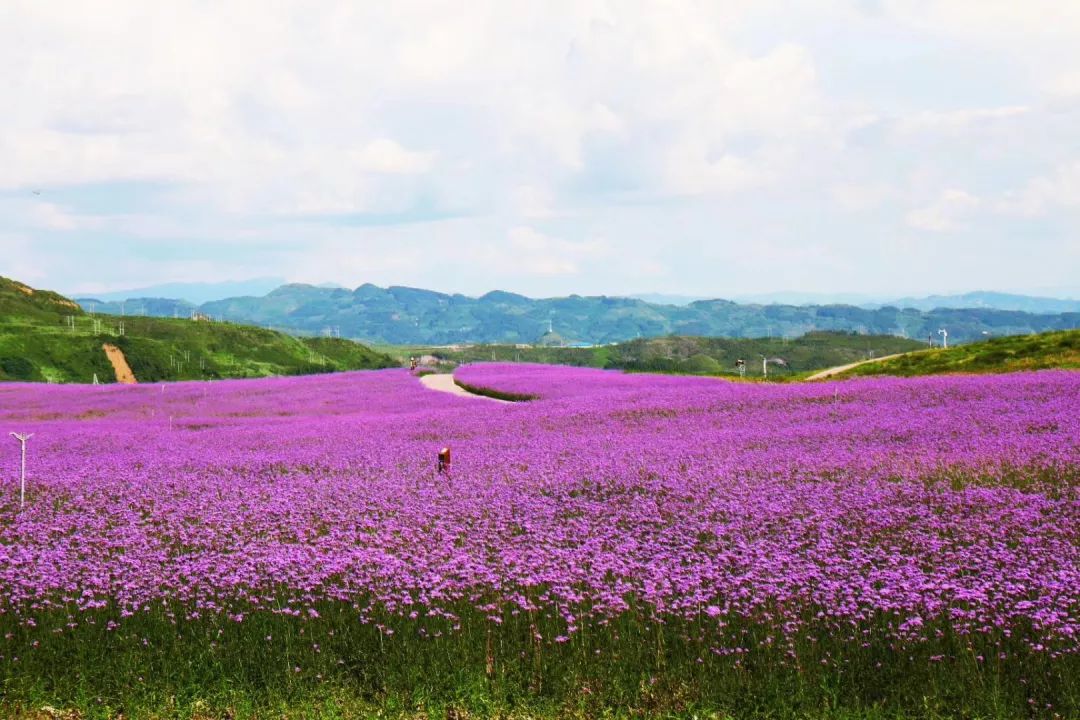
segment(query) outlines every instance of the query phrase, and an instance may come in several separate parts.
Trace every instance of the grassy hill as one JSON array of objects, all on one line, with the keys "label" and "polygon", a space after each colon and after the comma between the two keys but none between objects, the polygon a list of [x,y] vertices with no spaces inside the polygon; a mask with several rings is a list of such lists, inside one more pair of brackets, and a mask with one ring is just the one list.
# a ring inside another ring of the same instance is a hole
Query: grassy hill
[{"label": "grassy hill", "polygon": [[635,340],[618,344],[586,348],[533,347],[520,349],[512,345],[477,345],[454,350],[422,346],[386,347],[385,351],[403,360],[411,355],[430,354],[457,363],[495,360],[549,363],[640,371],[714,375],[737,375],[736,360],[745,359],[748,377],[762,375],[761,355],[786,360],[787,367],[769,365],[770,378],[795,377],[809,371],[858,361],[871,357],[911,351],[926,346],[922,342],[886,335],[860,335],[851,333],[813,332],[794,339],[770,338],[719,338],[678,336]]},{"label": "grassy hill", "polygon": [[1054,368],[1080,368],[1080,329],[1042,334],[993,338],[985,341],[942,349],[924,350],[881,362],[862,365],[835,377],[882,375],[910,376],[950,373],[992,373]]},{"label": "grassy hill", "polygon": [[23,320],[29,322],[39,321],[44,322],[53,322],[65,315],[82,315],[83,311],[75,302],[55,292],[34,289],[20,282],[0,276],[0,319]]},{"label": "grassy hill", "polygon": [[95,374],[101,382],[114,382],[115,374],[101,347],[105,342],[122,349],[132,370],[140,382],[291,375],[396,366],[392,358],[352,341],[328,338],[300,338],[256,327],[180,319],[101,315],[91,316],[73,302],[56,293],[36,290],[12,280],[0,277],[0,381],[91,382]]}]

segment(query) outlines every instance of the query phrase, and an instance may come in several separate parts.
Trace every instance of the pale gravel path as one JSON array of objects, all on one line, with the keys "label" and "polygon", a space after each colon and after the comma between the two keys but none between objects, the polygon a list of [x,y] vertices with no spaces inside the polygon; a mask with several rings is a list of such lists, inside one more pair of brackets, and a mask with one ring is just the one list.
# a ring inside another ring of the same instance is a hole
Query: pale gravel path
[{"label": "pale gravel path", "polygon": [[898,353],[894,354],[834,367],[819,372],[806,378],[807,381],[822,380],[836,375],[856,367],[867,364],[879,362],[903,356],[910,353]]},{"label": "pale gravel path", "polygon": [[475,394],[467,391],[456,384],[451,374],[428,374],[420,377],[420,382],[429,389],[444,392],[463,397],[485,400],[500,403],[510,403],[508,401]]}]

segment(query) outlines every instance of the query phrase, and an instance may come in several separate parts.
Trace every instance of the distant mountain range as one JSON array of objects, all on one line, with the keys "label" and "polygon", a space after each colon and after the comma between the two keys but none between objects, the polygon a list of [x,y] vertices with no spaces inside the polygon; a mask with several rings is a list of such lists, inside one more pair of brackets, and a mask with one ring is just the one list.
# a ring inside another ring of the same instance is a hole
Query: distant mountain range
[{"label": "distant mountain range", "polygon": [[[368,283],[353,290],[290,283],[261,296],[239,296],[199,304],[160,298],[131,298],[122,304],[97,298],[78,298],[82,307],[112,314],[187,315],[194,311],[229,321],[262,325],[312,335],[328,334],[388,344],[533,343],[548,330],[549,320],[555,332],[568,342],[601,344],[643,337],[678,335],[733,337],[796,336],[819,330],[895,335],[919,339],[938,337],[937,330],[946,328],[952,341],[978,340],[989,335],[1019,334],[1080,327],[1080,302],[983,292],[910,302],[930,302],[935,308],[839,305],[741,304],[725,300],[696,300],[683,305],[652,303],[633,298],[600,296],[534,299],[503,291],[492,291],[478,298],[399,286],[382,288]],[[1051,311],[1020,310],[1016,307],[1041,308],[1047,302],[1057,303]],[[948,307],[949,303],[981,303],[978,307]],[[1007,310],[992,306],[994,302],[1013,305]]]},{"label": "distant mountain range", "polygon": [[673,294],[655,293],[640,294],[627,296],[628,297],[641,300],[651,304],[670,305],[683,306],[688,305],[693,302],[710,299],[708,296],[693,296]]},{"label": "distant mountain range", "polygon": [[930,310],[937,308],[982,308],[1002,310],[1011,310],[1035,313],[1071,313],[1080,312],[1080,300],[1074,300],[992,292],[979,291],[956,295],[936,295],[920,298],[907,297],[891,301],[885,304],[897,307]]},{"label": "distant mountain range", "polygon": [[761,304],[814,305],[853,305],[869,309],[874,309],[887,306],[925,310],[940,308],[983,308],[1041,313],[1080,312],[1080,300],[985,291],[977,291],[961,294],[895,298],[874,296],[863,294],[838,294],[786,292],[734,296],[733,300],[743,303]]},{"label": "distant mountain range", "polygon": [[[986,308],[1041,313],[1080,312],[1080,299],[1065,299],[1071,296],[1080,297],[1080,288],[1052,288],[1044,295],[1035,295],[982,291],[948,295],[908,296],[902,298],[856,293],[820,293],[792,291],[736,295],[726,298],[742,304],[819,305],[851,305],[871,309],[889,306],[927,310],[938,308]],[[100,293],[79,293],[68,296],[90,298],[106,302],[133,300],[137,303],[152,301],[160,306],[195,307],[205,303],[239,297],[264,296],[287,283],[282,278],[263,277],[245,280],[208,283],[169,283],[133,289]],[[622,297],[641,300],[650,304],[684,306],[701,301],[716,299],[716,296],[657,293],[641,293]],[[324,289],[348,289],[334,283],[322,283],[315,286]]]},{"label": "distant mountain range", "polygon": [[[283,285],[286,281],[279,277],[262,277],[239,281],[230,281],[207,283],[167,283],[126,290],[97,293],[91,295],[99,301],[118,302],[134,298],[176,299],[185,301],[189,304],[199,304],[235,296],[264,295]],[[78,296],[91,297],[89,293],[77,293]]]}]

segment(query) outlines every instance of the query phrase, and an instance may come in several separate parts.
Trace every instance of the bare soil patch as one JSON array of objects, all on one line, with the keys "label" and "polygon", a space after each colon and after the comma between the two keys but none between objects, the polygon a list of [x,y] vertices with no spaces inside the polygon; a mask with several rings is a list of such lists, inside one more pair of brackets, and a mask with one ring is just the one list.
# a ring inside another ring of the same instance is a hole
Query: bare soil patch
[{"label": "bare soil patch", "polygon": [[123,384],[137,384],[137,381],[122,351],[116,346],[107,343],[102,345],[107,357],[114,369],[117,382]]}]

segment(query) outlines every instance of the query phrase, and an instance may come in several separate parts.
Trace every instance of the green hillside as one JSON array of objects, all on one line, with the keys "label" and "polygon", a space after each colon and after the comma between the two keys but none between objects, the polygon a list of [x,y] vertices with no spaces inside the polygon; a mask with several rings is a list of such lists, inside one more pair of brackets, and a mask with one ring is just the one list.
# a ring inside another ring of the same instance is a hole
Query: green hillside
[{"label": "green hillside", "polygon": [[887,335],[866,335],[832,332],[812,332],[797,338],[720,338],[676,336],[635,340],[618,344],[586,348],[533,347],[520,348],[510,345],[479,345],[453,349],[417,346],[384,348],[388,353],[404,360],[413,355],[429,354],[452,362],[505,361],[535,362],[652,372],[667,372],[710,375],[737,374],[736,360],[744,358],[748,377],[762,375],[761,355],[785,360],[786,366],[769,365],[769,376],[775,378],[794,377],[809,371],[922,348],[925,343]]},{"label": "green hillside", "polygon": [[114,382],[115,374],[101,347],[107,342],[120,348],[138,381],[189,380],[307,374],[395,366],[394,360],[365,346],[346,340],[326,338],[297,338],[278,332],[248,326],[181,319],[102,315],[91,316],[65,297],[50,292],[35,290],[12,280],[0,278],[0,381],[91,382],[96,375],[101,382]]},{"label": "green hillside", "polygon": [[1031,335],[1000,337],[979,342],[942,349],[924,350],[877,363],[867,363],[835,377],[882,375],[911,376],[950,373],[992,373],[1055,368],[1080,368],[1080,329]]},{"label": "green hillside", "polygon": [[56,322],[64,315],[82,315],[83,311],[75,302],[55,292],[34,289],[20,282],[0,276],[0,319],[19,320],[27,322]]}]

